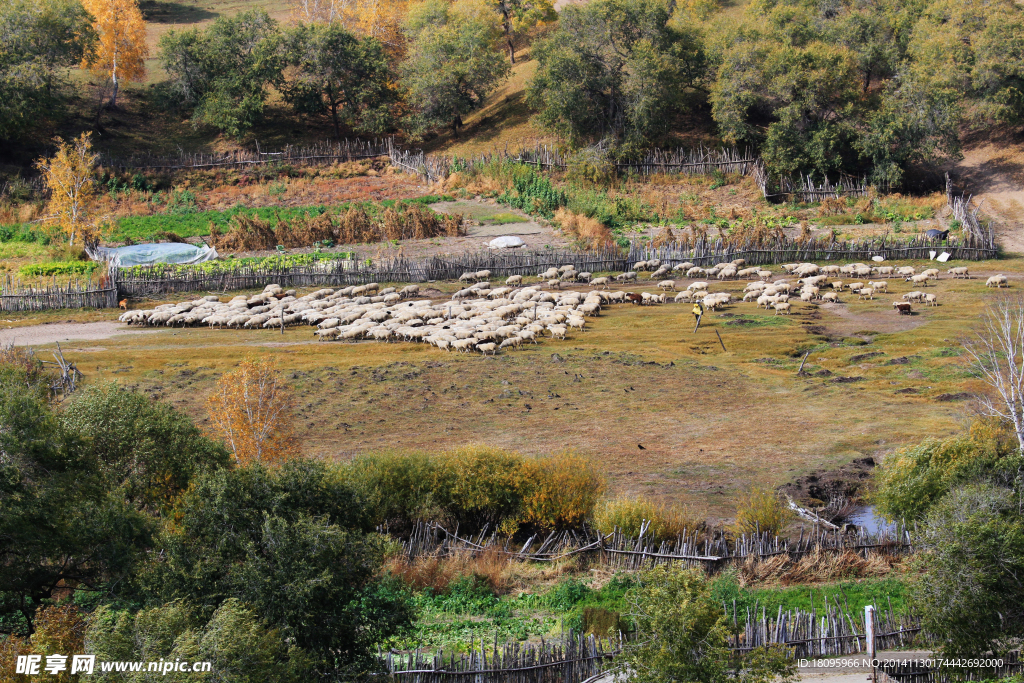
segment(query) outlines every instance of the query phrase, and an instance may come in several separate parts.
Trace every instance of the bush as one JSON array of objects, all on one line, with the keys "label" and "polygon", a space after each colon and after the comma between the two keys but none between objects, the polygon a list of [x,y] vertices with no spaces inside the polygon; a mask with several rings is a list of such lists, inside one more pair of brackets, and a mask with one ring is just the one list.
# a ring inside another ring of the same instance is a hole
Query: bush
[{"label": "bush", "polygon": [[480,531],[485,525],[511,535],[522,524],[544,529],[577,527],[590,517],[605,484],[603,479],[587,459],[570,451],[545,458],[530,459],[516,452],[483,446],[468,446],[436,454],[385,452],[356,458],[347,469],[347,477],[374,515],[374,523],[387,525],[396,530],[409,529],[416,521],[437,520],[470,531]]},{"label": "bush", "polygon": [[624,534],[635,537],[639,535],[643,522],[650,522],[645,536],[658,541],[673,540],[684,534],[702,530],[705,526],[705,520],[690,507],[657,503],[643,496],[629,495],[604,501],[596,507],[594,514],[594,526],[604,534],[611,533],[616,527]]},{"label": "bush", "polygon": [[775,491],[765,488],[755,487],[741,497],[736,519],[733,527],[734,533],[751,535],[759,533],[773,535],[781,533],[794,519],[794,513]]},{"label": "bush", "polygon": [[994,477],[1015,471],[1016,441],[1014,434],[1001,424],[991,420],[979,420],[972,425],[968,433],[941,439],[930,439],[920,444],[900,449],[886,458],[876,472],[872,499],[878,511],[888,519],[912,521],[922,519],[933,505],[958,484],[981,476]]},{"label": "bush", "polygon": [[551,180],[531,167],[524,165],[514,165],[511,175],[512,187],[499,195],[498,201],[505,204],[532,214],[538,214],[546,218],[552,218],[556,210],[566,204],[567,200],[565,193],[555,187]]},{"label": "bush", "polygon": [[31,264],[23,266],[18,271],[21,276],[28,277],[64,275],[76,275],[91,274],[103,265],[97,262],[65,261],[36,264]]},{"label": "bush", "polygon": [[554,220],[561,227],[564,232],[592,248],[606,247],[615,242],[610,230],[599,221],[582,214],[575,214],[564,208],[560,208],[554,215]]},{"label": "bush", "polygon": [[526,477],[532,484],[525,493],[522,503],[521,519],[524,523],[544,529],[578,528],[592,516],[596,504],[606,487],[605,477],[597,471],[591,460],[573,452],[565,452],[545,458],[536,458],[526,463]]}]

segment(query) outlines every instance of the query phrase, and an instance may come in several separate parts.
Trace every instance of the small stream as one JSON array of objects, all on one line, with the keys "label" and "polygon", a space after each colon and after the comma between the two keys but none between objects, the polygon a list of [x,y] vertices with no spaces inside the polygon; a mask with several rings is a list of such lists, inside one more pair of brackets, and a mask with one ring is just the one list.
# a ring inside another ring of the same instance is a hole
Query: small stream
[{"label": "small stream", "polygon": [[863,506],[856,509],[847,519],[848,522],[862,528],[867,532],[875,534],[883,530],[892,530],[896,525],[888,522],[878,515],[876,513],[873,506]]}]

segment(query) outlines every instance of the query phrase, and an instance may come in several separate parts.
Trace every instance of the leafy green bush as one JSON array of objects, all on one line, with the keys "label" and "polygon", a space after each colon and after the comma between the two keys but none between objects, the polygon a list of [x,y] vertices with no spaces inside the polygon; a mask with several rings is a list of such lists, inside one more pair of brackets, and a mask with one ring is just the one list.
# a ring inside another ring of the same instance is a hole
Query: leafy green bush
[{"label": "leafy green bush", "polygon": [[313,254],[280,254],[264,257],[229,258],[196,264],[155,264],[150,266],[142,265],[123,268],[122,272],[128,275],[136,275],[158,273],[166,275],[174,275],[190,273],[219,274],[229,274],[250,267],[263,267],[284,268],[306,266],[321,261],[353,259],[354,252],[320,252]]},{"label": "leafy green bush", "polygon": [[982,420],[974,423],[968,433],[941,439],[929,439],[919,444],[901,449],[886,458],[875,474],[875,488],[872,497],[878,511],[889,519],[910,521],[922,519],[933,505],[955,486],[983,475],[988,477],[997,476],[1000,471],[1013,471],[1016,459],[1015,437],[996,422]]},{"label": "leafy green bush", "polygon": [[52,262],[36,264],[29,264],[19,268],[19,275],[27,277],[62,275],[75,275],[90,274],[103,265],[97,262],[69,261],[63,261],[61,262]]},{"label": "leafy green bush", "polygon": [[498,201],[505,204],[533,214],[538,214],[546,218],[551,218],[556,210],[566,204],[567,199],[565,193],[555,187],[551,180],[531,167],[524,165],[517,165],[512,174],[512,188],[508,189],[498,197]]}]

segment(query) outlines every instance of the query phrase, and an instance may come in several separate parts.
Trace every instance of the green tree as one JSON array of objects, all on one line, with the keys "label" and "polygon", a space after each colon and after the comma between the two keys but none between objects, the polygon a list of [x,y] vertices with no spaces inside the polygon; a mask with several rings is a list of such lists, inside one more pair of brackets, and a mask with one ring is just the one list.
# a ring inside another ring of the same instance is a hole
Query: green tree
[{"label": "green tree", "polygon": [[284,96],[301,114],[329,114],[339,141],[342,122],[356,131],[375,134],[383,133],[390,127],[397,94],[393,87],[389,61],[383,45],[373,38],[359,39],[337,23],[300,25],[287,34],[289,61],[295,68],[294,77],[285,85]]},{"label": "green tree", "polygon": [[939,640],[942,651],[948,656],[975,656],[979,653],[992,652],[999,656],[1014,648],[1024,634],[1024,520],[1021,492],[988,484],[972,484],[956,490],[945,496],[929,514],[924,534],[918,542],[924,553],[921,563],[923,574],[915,584],[915,604],[921,613],[924,628]]},{"label": "green tree", "polygon": [[515,64],[515,53],[517,40],[529,29],[556,20],[557,16],[551,0],[494,0],[494,5],[500,17],[504,40],[507,46],[510,62]]},{"label": "green tree", "polygon": [[84,439],[109,486],[115,489],[129,503],[139,508],[157,511],[172,502],[200,472],[230,466],[231,456],[223,445],[206,437],[188,416],[139,393],[110,384],[89,387],[74,398],[60,415],[64,428]]},{"label": "green tree", "polygon": [[161,38],[159,48],[161,61],[170,78],[169,86],[172,96],[184,107],[193,111],[193,125],[210,125],[230,136],[240,137],[262,119],[268,88],[280,84],[285,60],[282,35],[276,22],[263,10],[250,10],[229,18],[220,17],[205,32],[195,28],[182,31],[170,31]]},{"label": "green tree", "polygon": [[[712,596],[709,579],[698,569],[686,569],[675,566],[660,566],[641,575],[637,586],[626,594],[631,606],[630,616],[636,625],[637,637],[627,645],[623,658],[630,683],[662,683],[667,680],[706,683],[721,683],[732,678],[724,613],[721,604]],[[750,683],[780,679],[785,681],[794,679],[794,663],[787,652],[780,648],[760,648],[747,656],[738,679]]]},{"label": "green tree", "polygon": [[150,539],[149,521],[106,489],[94,454],[80,438],[66,430],[45,402],[22,384],[0,384],[0,498],[0,631],[31,634],[34,612],[43,600],[50,599],[60,586],[75,586],[83,590],[101,591],[131,575]]},{"label": "green tree", "polygon": [[159,602],[187,600],[197,608],[199,618],[208,619],[230,597],[244,602],[284,636],[311,655],[323,675],[364,670],[372,665],[376,644],[400,632],[411,620],[404,600],[376,578],[383,557],[375,535],[367,534],[361,507],[335,470],[309,461],[293,461],[271,471],[258,466],[212,472],[201,476],[175,505],[173,525],[168,525],[159,539],[160,559],[140,581],[146,595]]},{"label": "green tree", "polygon": [[90,54],[96,42],[96,35],[89,16],[80,3],[74,0],[7,0],[0,4],[0,140],[13,139],[58,113],[66,98],[69,70]]},{"label": "green tree", "polygon": [[658,0],[596,0],[590,3],[569,5],[562,11],[557,31],[534,48],[539,63],[537,72],[528,89],[529,102],[539,110],[538,119],[543,125],[565,136],[575,145],[610,135],[630,151],[648,146],[653,139],[669,130],[675,121],[675,113],[683,104],[682,95],[689,91],[704,91],[706,74],[703,48],[699,34],[691,28],[674,28],[669,25],[670,14],[665,3]]},{"label": "green tree", "polygon": [[[254,611],[235,599],[228,599],[216,609],[209,621],[203,625],[184,603],[176,602],[132,613],[101,606],[91,617],[86,635],[86,650],[106,661],[163,661],[209,662],[218,680],[227,683],[287,683],[308,680],[312,662],[301,649],[287,643],[279,630],[264,623]],[[141,672],[98,676],[100,680],[114,680],[135,683],[152,680],[152,673]],[[198,674],[191,672],[161,672],[161,678],[173,682],[194,680]]]},{"label": "green tree", "polygon": [[485,98],[510,72],[510,65],[493,46],[501,33],[495,14],[479,0],[457,0],[453,5],[443,0],[425,0],[410,10],[405,29],[409,39],[408,56],[401,68],[402,81],[409,94],[408,99],[413,112],[410,121],[412,129],[421,133],[447,127],[456,135],[464,117],[481,106]]}]

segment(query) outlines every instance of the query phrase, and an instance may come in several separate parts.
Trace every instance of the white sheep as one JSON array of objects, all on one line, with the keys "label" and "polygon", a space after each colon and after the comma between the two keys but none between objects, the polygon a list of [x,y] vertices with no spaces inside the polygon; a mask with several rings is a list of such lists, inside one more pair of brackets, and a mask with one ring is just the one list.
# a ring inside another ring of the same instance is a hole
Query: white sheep
[{"label": "white sheep", "polygon": [[701,277],[707,275],[707,271],[702,268],[694,266],[687,270],[684,276],[689,279],[692,278]]},{"label": "white sheep", "polygon": [[517,286],[522,284],[523,279],[523,275],[512,275],[505,280],[505,285],[510,286]]},{"label": "white sheep", "polygon": [[955,267],[948,270],[947,269],[947,273],[952,275],[953,279],[970,279],[969,271],[967,267]]},{"label": "white sheep", "polygon": [[858,299],[873,299],[874,291],[871,287],[866,287],[857,290],[858,295]]},{"label": "white sheep", "polygon": [[925,294],[922,300],[926,305],[937,306],[937,295],[929,293]]},{"label": "white sheep", "polygon": [[909,276],[905,278],[905,281],[911,281],[915,284],[926,286],[931,277],[923,273],[920,274]]},{"label": "white sheep", "polygon": [[827,292],[822,295],[822,300],[826,302],[833,303],[840,303],[839,297],[837,292]]},{"label": "white sheep", "polygon": [[883,292],[887,292],[887,281],[868,281],[867,286],[873,289],[877,292],[879,291]]},{"label": "white sheep", "polygon": [[594,279],[589,283],[593,286],[603,286],[606,290],[611,280],[607,277],[599,277]]},{"label": "white sheep", "polygon": [[702,281],[698,281],[690,284],[687,289],[692,291],[701,290],[708,290],[708,282]]},{"label": "white sheep", "polygon": [[773,305],[775,311],[775,315],[782,313],[789,315],[791,308],[791,304],[787,302],[778,302]]},{"label": "white sheep", "polygon": [[1004,286],[1008,286],[1008,280],[1006,276],[1002,274],[998,274],[988,278],[986,282],[986,287],[993,287],[1000,288]]},{"label": "white sheep", "polygon": [[666,290],[670,290],[675,291],[676,287],[675,286],[675,281],[671,280],[663,280],[658,283],[658,288]]}]

